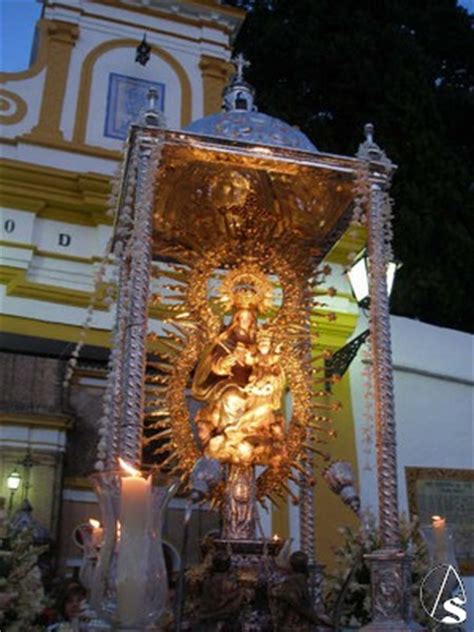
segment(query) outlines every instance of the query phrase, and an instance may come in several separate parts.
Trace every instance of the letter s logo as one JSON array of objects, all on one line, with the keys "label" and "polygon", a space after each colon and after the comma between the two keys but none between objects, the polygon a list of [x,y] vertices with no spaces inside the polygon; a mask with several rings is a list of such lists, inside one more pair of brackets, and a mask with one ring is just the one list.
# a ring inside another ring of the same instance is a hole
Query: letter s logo
[{"label": "letter s logo", "polygon": [[450,614],[454,615],[454,617],[448,615],[442,618],[441,622],[450,625],[455,625],[460,624],[465,622],[467,618],[467,614],[465,609],[458,606],[464,605],[467,602],[459,597],[454,597],[451,599],[447,599],[443,604],[443,609]]},{"label": "letter s logo", "polygon": [[441,564],[431,569],[422,582],[420,589],[420,601],[425,611],[431,619],[447,626],[457,626],[463,623],[467,620],[467,613],[466,609],[460,606],[467,604],[467,598],[464,586],[458,572],[454,566],[445,564]]}]

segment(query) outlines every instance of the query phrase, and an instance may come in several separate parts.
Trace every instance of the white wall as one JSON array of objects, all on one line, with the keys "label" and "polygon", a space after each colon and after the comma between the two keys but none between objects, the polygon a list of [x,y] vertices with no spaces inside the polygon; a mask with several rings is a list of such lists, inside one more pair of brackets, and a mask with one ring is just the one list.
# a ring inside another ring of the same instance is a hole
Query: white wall
[{"label": "white wall", "polygon": [[[408,512],[405,467],[419,467],[469,469],[474,468],[473,442],[473,337],[465,333],[433,326],[417,321],[399,317],[391,317],[397,439],[399,495],[400,511]],[[364,451],[366,444],[363,438],[364,419],[363,354],[359,354],[351,366],[351,383],[357,442],[360,490],[363,507],[377,512],[377,494],[376,475],[373,449],[369,459],[371,470],[365,468],[367,461]],[[465,584],[468,594],[469,618],[466,630],[474,630],[474,577],[466,577]],[[368,326],[362,316],[357,331],[361,331]]]}]

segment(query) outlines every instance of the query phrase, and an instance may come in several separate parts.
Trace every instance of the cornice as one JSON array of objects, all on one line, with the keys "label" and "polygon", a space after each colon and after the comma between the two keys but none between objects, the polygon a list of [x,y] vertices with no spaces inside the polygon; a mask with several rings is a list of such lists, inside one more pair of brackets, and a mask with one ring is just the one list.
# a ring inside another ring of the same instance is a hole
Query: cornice
[{"label": "cornice", "polygon": [[111,225],[113,220],[107,216],[107,204],[110,188],[109,178],[100,174],[74,172],[6,159],[0,159],[1,182],[0,187],[0,200],[4,206],[35,213],[38,217],[75,224],[95,226],[100,224]]},{"label": "cornice", "polygon": [[87,490],[92,490],[93,488],[91,481],[86,477],[64,477],[63,487],[64,489]]},{"label": "cornice", "polygon": [[[245,11],[231,7],[223,6],[210,0],[180,0],[173,4],[173,10],[165,10],[169,3],[163,2],[161,7],[143,5],[139,6],[122,1],[112,0],[94,0],[94,3],[140,14],[147,17],[155,17],[192,26],[205,27],[221,31],[228,35],[235,35],[246,15]],[[55,6],[65,6],[58,2]],[[220,18],[221,23],[214,18]],[[206,17],[202,14],[210,14]]]},{"label": "cornice", "polygon": [[0,137],[0,142],[12,145],[17,145],[20,143],[35,145],[35,146],[48,148],[66,152],[78,153],[97,158],[109,160],[116,162],[122,160],[124,154],[120,151],[107,149],[99,146],[90,145],[80,142],[70,141],[59,139],[50,140],[42,138],[40,139],[26,135],[23,135],[12,138]]},{"label": "cornice", "polygon": [[62,415],[57,415],[37,414],[18,412],[2,412],[0,415],[0,425],[15,425],[32,427],[51,428],[61,430],[67,430],[73,427],[73,422],[70,417]]},{"label": "cornice", "polygon": [[[23,317],[0,314],[0,328],[3,333],[16,334],[59,341],[74,342],[78,342],[82,327],[78,325],[70,325],[57,322],[53,322]],[[92,328],[88,330],[86,342],[87,345],[105,348],[111,348],[111,332],[108,330]]]},{"label": "cornice", "polygon": [[[77,307],[88,307],[92,297],[91,293],[51,284],[39,283],[29,280],[27,276],[27,271],[23,269],[6,266],[0,266],[0,283],[6,285],[6,295],[18,298],[23,298],[48,302]],[[95,305],[95,311],[109,311],[109,307],[104,302],[106,285],[105,284],[100,288]],[[79,259],[80,261],[90,263],[90,260],[81,260],[76,257],[58,256],[57,258],[76,261]],[[40,256],[50,257],[52,253],[44,253]],[[39,253],[33,247],[33,252]]]}]

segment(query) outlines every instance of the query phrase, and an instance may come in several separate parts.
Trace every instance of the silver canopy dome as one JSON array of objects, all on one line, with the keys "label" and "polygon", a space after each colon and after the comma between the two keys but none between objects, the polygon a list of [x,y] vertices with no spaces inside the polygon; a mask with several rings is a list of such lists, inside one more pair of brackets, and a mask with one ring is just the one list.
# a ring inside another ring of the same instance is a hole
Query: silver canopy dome
[{"label": "silver canopy dome", "polygon": [[314,153],[318,151],[308,138],[298,129],[281,120],[257,111],[254,101],[254,89],[243,78],[243,67],[248,64],[240,54],[233,62],[237,70],[230,83],[225,89],[223,97],[223,112],[214,114],[195,121],[187,127],[186,131],[201,135],[211,136],[261,145],[277,146],[306,151]]}]

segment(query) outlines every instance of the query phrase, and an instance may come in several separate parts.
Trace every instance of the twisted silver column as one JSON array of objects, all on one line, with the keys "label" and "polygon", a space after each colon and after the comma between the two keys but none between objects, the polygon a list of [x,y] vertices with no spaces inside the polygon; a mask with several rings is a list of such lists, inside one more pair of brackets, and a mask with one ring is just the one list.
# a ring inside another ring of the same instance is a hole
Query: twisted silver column
[{"label": "twisted silver column", "polygon": [[134,220],[130,245],[130,273],[128,285],[128,310],[124,344],[124,369],[121,377],[122,391],[124,402],[119,437],[119,450],[122,457],[129,463],[139,468],[141,463],[142,440],[144,407],[144,383],[146,363],[146,354],[145,341],[147,330],[150,277],[152,257],[153,208],[155,176],[158,160],[156,153],[142,138],[138,138],[139,151]]},{"label": "twisted silver column", "polygon": [[117,307],[116,322],[113,340],[113,348],[110,352],[114,355],[113,359],[110,410],[110,431],[108,439],[108,445],[106,465],[106,469],[110,470],[117,466],[117,458],[119,454],[119,433],[121,421],[123,413],[124,399],[124,394],[122,388],[124,337],[125,339],[128,295],[128,287],[130,275],[130,260],[127,252],[120,264],[119,276],[117,292]]},{"label": "twisted silver column", "polygon": [[315,552],[315,512],[313,488],[309,485],[308,481],[313,477],[313,471],[314,465],[312,457],[308,450],[307,459],[304,464],[304,473],[302,472],[300,476],[300,495],[299,499],[300,515],[300,548],[307,555],[310,562],[314,562]]},{"label": "twisted silver column", "polygon": [[389,311],[389,299],[387,291],[386,272],[388,263],[385,252],[383,207],[388,202],[386,193],[379,184],[373,184],[368,215],[368,249],[370,264],[370,326],[373,364],[374,410],[376,435],[379,512],[380,527],[383,537],[384,547],[397,549],[400,545],[400,531],[398,505],[397,465],[392,362]]},{"label": "twisted silver column", "polygon": [[316,534],[315,523],[315,512],[314,491],[312,487],[308,482],[313,476],[314,472],[314,463],[311,455],[308,450],[307,459],[304,465],[305,473],[300,475],[300,548],[308,557],[308,564],[310,573],[308,581],[308,585],[314,610],[319,614],[325,611],[322,595],[323,567],[317,563],[315,549]]},{"label": "twisted silver column", "polygon": [[97,469],[111,470],[117,467],[117,458],[119,454],[119,434],[123,410],[124,400],[122,386],[122,376],[124,365],[123,359],[126,329],[127,325],[130,270],[131,232],[133,208],[135,193],[138,158],[138,149],[134,146],[127,165],[122,167],[122,174],[120,185],[118,204],[118,209],[114,234],[114,252],[117,263],[117,275],[115,324],[113,329],[112,344],[108,366],[109,371],[104,399],[104,415],[100,422],[99,434],[101,438],[99,443]]}]

